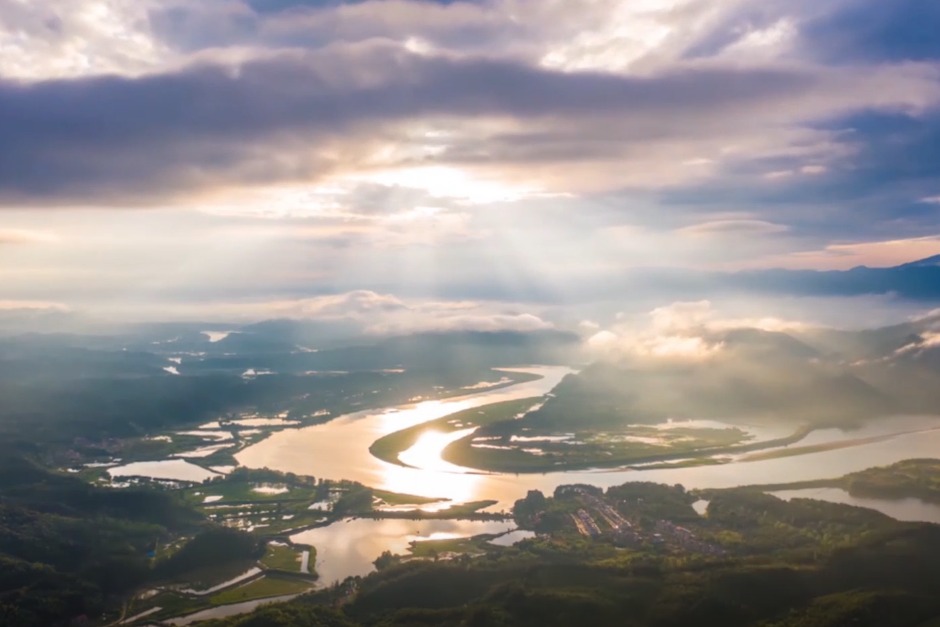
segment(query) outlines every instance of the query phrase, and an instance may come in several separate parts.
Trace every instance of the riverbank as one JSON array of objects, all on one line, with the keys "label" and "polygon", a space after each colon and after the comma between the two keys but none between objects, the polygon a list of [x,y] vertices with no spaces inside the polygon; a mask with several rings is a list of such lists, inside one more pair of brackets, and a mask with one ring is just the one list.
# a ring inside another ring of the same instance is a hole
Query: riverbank
[{"label": "riverbank", "polygon": [[[896,500],[912,498],[921,500],[927,503],[940,504],[940,460],[929,458],[904,460],[887,466],[873,467],[836,478],[743,486],[742,489],[750,489],[770,492],[804,490],[822,488],[839,488],[856,497],[864,497],[891,500]],[[706,495],[708,490],[698,491]]]}]

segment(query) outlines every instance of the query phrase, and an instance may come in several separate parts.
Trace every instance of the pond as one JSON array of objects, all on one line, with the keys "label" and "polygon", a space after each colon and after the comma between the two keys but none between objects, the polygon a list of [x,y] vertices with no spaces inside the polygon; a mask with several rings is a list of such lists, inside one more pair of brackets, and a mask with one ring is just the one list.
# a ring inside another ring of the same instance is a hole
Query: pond
[{"label": "pond", "polygon": [[112,478],[119,477],[144,477],[154,479],[177,481],[184,481],[200,483],[218,475],[218,474],[181,459],[171,459],[173,460],[138,462],[132,463],[121,466],[109,468],[107,471]]}]

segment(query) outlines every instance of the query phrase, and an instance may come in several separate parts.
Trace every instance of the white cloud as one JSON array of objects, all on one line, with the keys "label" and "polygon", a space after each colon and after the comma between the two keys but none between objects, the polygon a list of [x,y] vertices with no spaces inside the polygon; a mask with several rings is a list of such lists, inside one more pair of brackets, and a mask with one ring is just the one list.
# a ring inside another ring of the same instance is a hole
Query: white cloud
[{"label": "white cloud", "polygon": [[750,219],[726,219],[704,222],[679,229],[678,233],[695,236],[725,236],[754,235],[767,235],[786,232],[790,229],[785,225],[764,220]]},{"label": "white cloud", "polygon": [[26,244],[51,243],[58,240],[58,236],[54,233],[46,230],[30,229],[0,228],[0,245],[9,244]]},{"label": "white cloud", "polygon": [[342,294],[324,296],[300,300],[294,306],[299,316],[307,318],[322,319],[348,318],[359,319],[365,316],[378,314],[382,315],[409,310],[408,306],[400,299],[392,295],[380,294],[366,290],[358,290]]},{"label": "white cloud", "polygon": [[473,331],[480,332],[491,332],[504,331],[527,332],[540,331],[553,329],[554,325],[533,314],[486,314],[482,313],[453,315],[447,312],[432,312],[424,311],[420,314],[396,320],[386,320],[366,328],[367,333],[383,335],[423,332]]},{"label": "white cloud", "polygon": [[756,259],[754,265],[760,267],[781,267],[793,269],[837,269],[844,270],[863,265],[871,267],[890,267],[940,254],[940,236],[930,236],[867,242],[841,243],[833,243],[820,250],[811,250],[771,256]]},{"label": "white cloud", "polygon": [[58,311],[62,312],[69,311],[69,307],[62,303],[47,301],[23,300],[0,300],[0,310],[9,311]]},{"label": "white cloud", "polygon": [[645,321],[629,321],[624,317],[610,328],[596,332],[585,342],[589,351],[598,357],[633,360],[702,361],[719,355],[724,350],[724,343],[715,336],[722,331],[745,328],[782,332],[806,328],[807,324],[772,317],[752,318],[731,318],[722,316],[713,306],[709,300],[691,302],[677,302],[654,309],[648,313]]},{"label": "white cloud", "polygon": [[83,76],[108,73],[137,74],[163,66],[174,57],[169,50],[150,34],[147,22],[147,9],[156,4],[151,0],[42,0],[6,0],[0,3],[0,76],[27,80]]},{"label": "white cloud", "polygon": [[486,332],[507,331],[528,332],[554,329],[555,325],[532,313],[507,310],[506,306],[496,306],[470,301],[442,301],[405,299],[389,294],[381,294],[367,290],[357,290],[351,292],[296,300],[275,302],[265,305],[267,316],[337,322],[342,321],[355,322],[366,334],[381,335],[406,334],[420,332],[475,331]]},{"label": "white cloud", "polygon": [[721,342],[712,342],[703,337],[704,325],[713,314],[710,301],[678,302],[652,310],[645,325],[621,322],[608,329],[597,332],[587,340],[587,348],[597,356],[605,358],[622,359],[698,361],[707,359],[722,351]]}]

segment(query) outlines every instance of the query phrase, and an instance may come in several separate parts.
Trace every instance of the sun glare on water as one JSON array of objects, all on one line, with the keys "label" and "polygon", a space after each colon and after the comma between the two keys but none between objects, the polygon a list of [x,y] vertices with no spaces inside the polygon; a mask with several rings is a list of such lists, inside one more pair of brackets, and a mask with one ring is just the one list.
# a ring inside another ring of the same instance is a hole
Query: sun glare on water
[{"label": "sun glare on water", "polygon": [[441,457],[443,450],[450,444],[474,432],[476,428],[471,428],[447,433],[435,431],[429,431],[422,434],[413,446],[399,454],[399,460],[409,466],[427,471],[466,474],[466,469],[444,461]]},{"label": "sun glare on water", "polygon": [[475,429],[466,429],[449,433],[434,431],[424,433],[413,446],[399,454],[399,460],[410,467],[386,464],[382,474],[382,488],[390,491],[426,497],[446,498],[458,503],[478,500],[483,475],[468,473],[466,469],[449,463],[441,459],[441,454],[446,446],[472,433]]},{"label": "sun glare on water", "polygon": [[385,412],[380,417],[379,433],[383,435],[404,429],[471,408],[474,403],[468,400],[456,401],[452,400],[444,401],[434,401],[425,401],[404,409]]}]

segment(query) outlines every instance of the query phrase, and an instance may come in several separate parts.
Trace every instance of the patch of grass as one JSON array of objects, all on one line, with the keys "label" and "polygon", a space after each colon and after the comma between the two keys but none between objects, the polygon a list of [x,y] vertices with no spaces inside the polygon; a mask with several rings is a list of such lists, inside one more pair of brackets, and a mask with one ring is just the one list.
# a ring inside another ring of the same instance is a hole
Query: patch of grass
[{"label": "patch of grass", "polygon": [[214,606],[237,603],[270,597],[302,593],[309,590],[314,586],[308,581],[297,578],[280,577],[272,575],[267,575],[246,584],[220,592],[209,599],[210,604]]},{"label": "patch of grass", "polygon": [[268,543],[266,553],[260,560],[263,565],[270,569],[287,571],[288,572],[298,572],[301,561],[301,553],[291,546]]},{"label": "patch of grass", "polygon": [[450,553],[477,553],[486,550],[482,545],[493,537],[491,536],[477,536],[472,538],[458,538],[438,540],[428,540],[411,543],[409,549],[411,553],[414,557],[432,559]]},{"label": "patch of grass", "polygon": [[252,560],[240,560],[228,563],[208,565],[173,578],[170,582],[197,590],[205,590],[237,577],[257,564]]},{"label": "patch of grass", "polygon": [[161,607],[160,611],[147,617],[152,620],[158,620],[187,614],[207,608],[208,604],[204,598],[190,597],[172,592],[164,592],[146,601],[139,606],[133,608],[131,615],[139,613],[153,607]]}]

